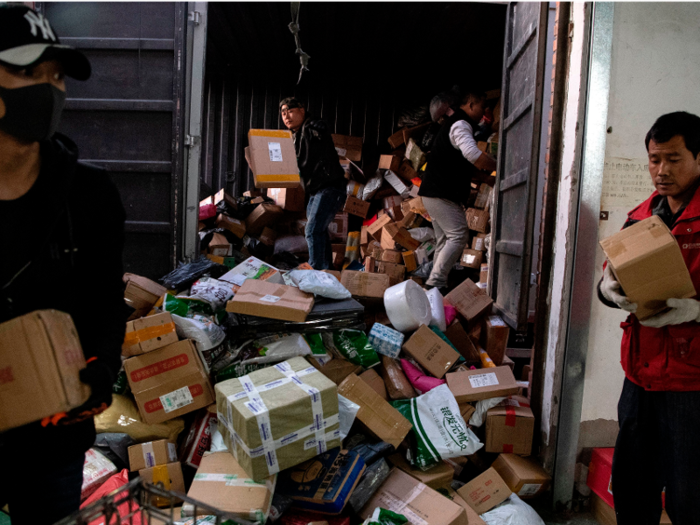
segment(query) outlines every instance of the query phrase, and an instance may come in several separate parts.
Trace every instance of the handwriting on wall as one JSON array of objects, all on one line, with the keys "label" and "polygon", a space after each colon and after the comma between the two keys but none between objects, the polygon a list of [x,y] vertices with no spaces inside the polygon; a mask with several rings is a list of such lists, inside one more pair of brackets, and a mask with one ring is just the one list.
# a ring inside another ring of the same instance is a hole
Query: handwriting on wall
[{"label": "handwriting on wall", "polygon": [[612,157],[605,158],[601,199],[601,211],[621,207],[630,209],[647,199],[654,190],[648,168],[648,159],[644,158],[632,159]]}]

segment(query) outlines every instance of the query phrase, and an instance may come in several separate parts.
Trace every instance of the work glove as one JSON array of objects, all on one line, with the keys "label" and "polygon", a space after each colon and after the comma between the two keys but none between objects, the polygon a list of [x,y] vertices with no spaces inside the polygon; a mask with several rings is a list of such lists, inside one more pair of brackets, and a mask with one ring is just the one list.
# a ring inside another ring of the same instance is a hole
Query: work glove
[{"label": "work glove", "polygon": [[107,366],[94,357],[87,361],[87,366],[79,372],[80,381],[91,387],[91,394],[87,401],[82,405],[67,412],[62,412],[49,417],[44,418],[41,423],[42,427],[53,426],[61,426],[73,424],[81,422],[93,417],[103,412],[111,405],[112,399],[112,390],[113,380],[111,372]]},{"label": "work glove", "polygon": [[630,313],[636,312],[638,304],[629,302],[628,298],[620,293],[622,291],[620,283],[616,279],[612,271],[609,261],[604,270],[603,279],[600,286],[600,290],[604,298],[610,302],[614,303],[622,309]]},{"label": "work glove", "polygon": [[640,322],[641,325],[647,327],[658,328],[669,325],[676,325],[694,321],[700,323],[700,302],[694,299],[677,299],[673,298],[667,300],[666,304],[672,310],[655,315]]}]

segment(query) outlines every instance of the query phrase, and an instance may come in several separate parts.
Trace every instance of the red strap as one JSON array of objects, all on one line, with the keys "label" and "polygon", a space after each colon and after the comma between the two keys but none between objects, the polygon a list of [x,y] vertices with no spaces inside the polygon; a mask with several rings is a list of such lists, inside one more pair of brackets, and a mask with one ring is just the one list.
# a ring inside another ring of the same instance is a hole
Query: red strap
[{"label": "red strap", "polygon": [[512,444],[504,444],[503,447],[503,453],[513,453],[514,447]]},{"label": "red strap", "polygon": [[507,406],[506,409],[506,418],[505,422],[506,426],[513,427],[515,427],[516,423],[516,414],[513,406]]},{"label": "red strap", "polygon": [[88,359],[87,358],[86,364],[88,364],[92,362],[97,360],[98,358],[95,356],[92,357]]}]

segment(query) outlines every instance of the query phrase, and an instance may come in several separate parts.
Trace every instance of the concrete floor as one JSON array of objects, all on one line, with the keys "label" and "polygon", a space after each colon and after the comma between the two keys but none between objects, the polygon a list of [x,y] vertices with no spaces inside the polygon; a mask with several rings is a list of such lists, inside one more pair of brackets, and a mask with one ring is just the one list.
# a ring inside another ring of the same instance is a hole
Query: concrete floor
[{"label": "concrete floor", "polygon": [[535,503],[533,506],[545,522],[546,525],[600,525],[598,521],[594,518],[593,514],[589,512],[577,514],[570,518],[566,518],[559,516],[553,512],[547,504],[539,503],[540,504]]}]

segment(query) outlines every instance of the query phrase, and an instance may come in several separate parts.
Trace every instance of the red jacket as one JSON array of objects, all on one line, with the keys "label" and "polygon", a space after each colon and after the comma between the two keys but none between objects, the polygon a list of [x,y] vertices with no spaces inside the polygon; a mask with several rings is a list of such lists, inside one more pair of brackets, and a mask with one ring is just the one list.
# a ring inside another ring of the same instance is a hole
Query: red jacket
[{"label": "red jacket", "polygon": [[[631,315],[621,325],[624,331],[621,350],[621,362],[627,378],[647,390],[656,391],[700,391],[700,323],[693,322],[659,328],[642,327],[635,315]],[[672,233],[676,237],[696,290],[700,290],[700,191],[696,191],[693,197],[672,229]],[[655,191],[650,198],[631,211],[627,219],[634,222],[650,217],[653,209],[652,201],[659,194]]]}]

